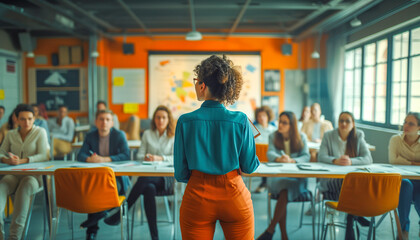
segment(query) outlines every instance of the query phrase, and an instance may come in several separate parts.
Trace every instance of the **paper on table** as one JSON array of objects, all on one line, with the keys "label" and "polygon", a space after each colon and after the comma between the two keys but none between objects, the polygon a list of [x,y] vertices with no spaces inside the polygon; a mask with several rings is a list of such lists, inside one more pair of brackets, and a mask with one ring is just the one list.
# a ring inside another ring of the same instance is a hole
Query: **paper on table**
[{"label": "paper on table", "polygon": [[256,127],[248,117],[249,122],[251,126],[252,131],[254,136],[254,139],[259,136],[261,135],[257,128]]},{"label": "paper on table", "polygon": [[315,171],[329,171],[329,169],[325,168],[322,166],[311,164],[297,164],[297,166],[300,170]]}]

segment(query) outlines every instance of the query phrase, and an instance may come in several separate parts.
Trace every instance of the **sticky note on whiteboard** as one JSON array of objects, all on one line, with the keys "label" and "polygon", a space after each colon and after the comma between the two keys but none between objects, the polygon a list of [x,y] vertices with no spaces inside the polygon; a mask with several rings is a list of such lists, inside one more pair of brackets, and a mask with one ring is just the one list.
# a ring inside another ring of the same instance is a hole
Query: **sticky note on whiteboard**
[{"label": "sticky note on whiteboard", "polygon": [[0,100],[4,100],[5,98],[5,94],[4,89],[0,89]]},{"label": "sticky note on whiteboard", "polygon": [[113,82],[115,87],[116,86],[124,86],[124,77],[114,77]]},{"label": "sticky note on whiteboard", "polygon": [[136,103],[124,103],[123,108],[123,112],[127,114],[132,114],[137,113],[139,109],[139,105]]}]

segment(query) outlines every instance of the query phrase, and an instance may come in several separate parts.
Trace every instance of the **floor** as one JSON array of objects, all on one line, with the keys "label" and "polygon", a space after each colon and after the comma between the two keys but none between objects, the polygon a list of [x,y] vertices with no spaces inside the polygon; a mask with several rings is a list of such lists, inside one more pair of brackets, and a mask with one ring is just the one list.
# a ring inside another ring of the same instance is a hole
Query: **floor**
[{"label": "floor", "polygon": [[[312,239],[311,216],[303,215],[303,227],[298,229],[301,210],[301,203],[292,203],[288,205],[287,225],[287,229],[290,239],[297,239],[301,240],[308,239]],[[258,237],[267,228],[267,194],[265,192],[260,194],[252,193],[252,199],[254,204],[255,220],[255,237]],[[43,239],[42,203],[43,198],[40,194],[36,200],[29,230],[28,239],[35,239],[33,240]],[[120,239],[120,226],[109,226],[100,221],[100,229],[97,236],[97,240],[109,240]],[[56,239],[64,240],[73,238],[68,223],[69,216],[65,210],[61,215],[59,227]],[[133,239],[150,239],[149,232],[146,221],[141,226],[140,221],[140,211],[135,211],[137,212],[135,220]],[[376,234],[377,239],[386,240],[394,239],[391,231],[390,218],[386,217],[384,221],[378,228]],[[85,231],[79,228],[79,224],[86,219],[86,214],[74,214],[74,235],[73,239],[85,239]],[[413,206],[410,218],[412,222],[410,232],[410,239],[420,239],[419,235],[419,226],[417,223],[419,218]],[[171,239],[173,231],[172,224],[167,222],[159,222],[158,224],[160,239]],[[163,198],[159,198],[157,201],[158,207],[158,220],[167,220]],[[214,239],[220,240],[224,239],[223,231],[217,223]],[[344,230],[340,228],[336,228],[336,239],[344,239]],[[253,178],[251,183],[253,191],[259,184],[260,178]],[[362,239],[366,239],[367,235],[367,227],[361,227],[361,235]],[[336,214],[335,221],[344,221],[344,214]],[[278,227],[273,239],[280,239],[280,231]],[[310,179],[309,184],[311,190],[315,185],[315,179]],[[309,202],[305,206],[305,211],[310,208]],[[272,201],[273,209],[276,201]],[[329,233],[326,239],[331,239]],[[181,239],[180,234],[176,239]],[[8,230],[6,225],[6,236]]]}]

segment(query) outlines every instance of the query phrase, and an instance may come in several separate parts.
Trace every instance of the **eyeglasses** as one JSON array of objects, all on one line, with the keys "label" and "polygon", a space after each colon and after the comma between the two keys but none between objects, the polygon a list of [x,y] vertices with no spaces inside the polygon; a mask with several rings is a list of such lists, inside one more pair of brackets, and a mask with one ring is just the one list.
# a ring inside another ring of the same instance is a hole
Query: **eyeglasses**
[{"label": "eyeglasses", "polygon": [[347,119],[340,119],[339,122],[341,124],[345,123],[350,124],[351,122],[351,120]]},{"label": "eyeglasses", "polygon": [[193,81],[194,85],[198,82],[200,84],[204,82],[202,81],[197,78],[193,78]]},{"label": "eyeglasses", "polygon": [[279,124],[284,125],[289,125],[289,122],[285,121],[279,121]]},{"label": "eyeglasses", "polygon": [[404,124],[405,126],[406,124],[411,127],[416,126],[416,124],[412,122],[409,122],[405,121]]}]

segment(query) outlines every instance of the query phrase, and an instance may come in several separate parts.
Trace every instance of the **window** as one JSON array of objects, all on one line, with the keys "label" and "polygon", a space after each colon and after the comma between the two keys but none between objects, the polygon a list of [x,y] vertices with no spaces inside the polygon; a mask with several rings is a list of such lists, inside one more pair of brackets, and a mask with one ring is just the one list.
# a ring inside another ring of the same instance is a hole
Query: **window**
[{"label": "window", "polygon": [[373,42],[367,43],[352,49],[346,51],[345,60],[343,98],[343,108],[344,110],[353,112],[356,119],[366,123],[370,123],[387,127],[395,127],[402,123],[407,112],[412,111],[420,112],[420,27],[416,27],[408,30],[391,34]]},{"label": "window", "polygon": [[364,46],[365,56],[364,54],[363,75],[363,100],[364,102],[362,112],[363,110],[362,120],[374,122],[385,123],[386,103],[386,91],[387,63],[386,65],[387,57],[387,49],[388,43],[386,39],[370,44]]},{"label": "window", "polygon": [[345,91],[344,104],[344,110],[354,113],[354,117],[357,119],[360,119],[360,114],[361,92],[361,67],[362,51],[361,47],[351,51],[346,52],[346,56],[345,63],[346,61],[345,70],[345,76],[344,87]]}]

